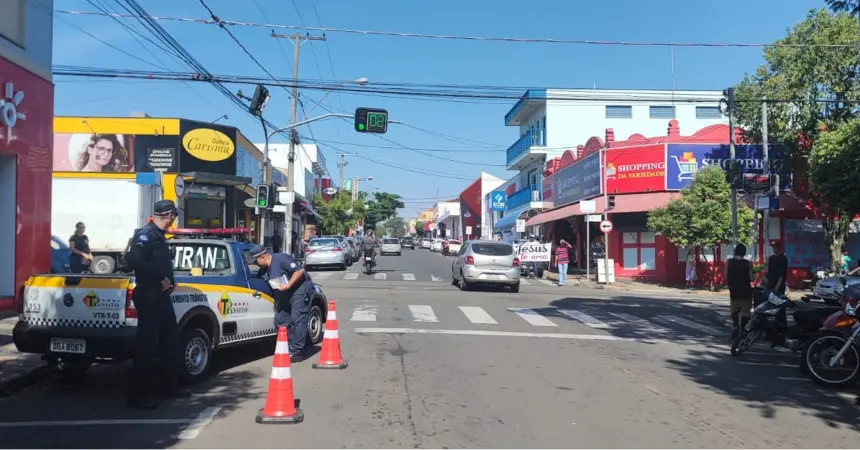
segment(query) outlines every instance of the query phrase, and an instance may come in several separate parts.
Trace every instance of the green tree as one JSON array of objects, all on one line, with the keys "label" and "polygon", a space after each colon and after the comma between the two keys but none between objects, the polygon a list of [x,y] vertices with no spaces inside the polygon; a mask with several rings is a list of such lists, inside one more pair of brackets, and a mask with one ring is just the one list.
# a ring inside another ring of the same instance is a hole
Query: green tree
[{"label": "green tree", "polygon": [[836,13],[844,12],[849,14],[854,17],[860,16],[860,0],[824,0],[830,10]]},{"label": "green tree", "polygon": [[[708,166],[698,172],[690,185],[681,191],[681,198],[673,200],[665,207],[653,210],[648,214],[648,226],[650,230],[659,233],[679,247],[710,249],[716,260],[716,248],[721,244],[731,242],[732,235],[730,203],[732,194],[723,170],[717,166]],[[747,243],[751,241],[754,212],[739,200],[738,211],[738,236],[740,241]],[[713,288],[716,266],[712,266],[711,288]]]},{"label": "green tree", "polygon": [[396,216],[389,219],[385,222],[384,226],[388,232],[392,237],[401,237],[406,235],[407,227],[405,220],[398,216]]},{"label": "green tree", "polygon": [[332,196],[328,202],[324,202],[319,194],[315,195],[314,205],[321,217],[320,226],[322,230],[322,234],[347,234],[350,228],[354,226],[356,221],[360,221],[364,218],[365,210],[364,202],[360,198],[353,203],[350,193],[345,191],[339,191]]},{"label": "green tree", "polygon": [[[857,104],[860,99],[860,79],[857,75],[858,65],[858,22],[847,12],[834,14],[822,9],[810,11],[806,19],[791,29],[786,37],[764,51],[765,63],[736,86],[736,101],[735,116],[747,139],[753,142],[761,142],[761,99],[770,99],[768,128],[771,141],[785,152],[784,157],[795,173],[795,187],[798,192],[807,196],[820,218],[832,256],[840,253],[851,220],[859,211],[852,206],[857,202],[845,198],[846,193],[843,187],[849,179],[840,179],[826,171],[832,168],[831,161],[856,161],[856,146],[840,146],[839,141],[847,138],[845,125],[859,118]],[[828,5],[838,11],[847,10],[855,14],[857,2],[827,1]],[[820,139],[832,133],[823,145],[816,145]],[[832,260],[834,269],[839,263],[839,257]],[[840,154],[825,155],[828,151]],[[815,164],[825,164],[816,169]]]},{"label": "green tree", "polygon": [[365,215],[366,223],[366,227],[374,227],[377,223],[385,221],[397,215],[397,209],[406,207],[399,195],[383,192],[374,192],[371,199],[366,202],[367,210]]},{"label": "green tree", "polygon": [[417,237],[422,238],[424,237],[425,231],[424,226],[424,222],[422,221],[416,221],[415,225],[416,235]]}]

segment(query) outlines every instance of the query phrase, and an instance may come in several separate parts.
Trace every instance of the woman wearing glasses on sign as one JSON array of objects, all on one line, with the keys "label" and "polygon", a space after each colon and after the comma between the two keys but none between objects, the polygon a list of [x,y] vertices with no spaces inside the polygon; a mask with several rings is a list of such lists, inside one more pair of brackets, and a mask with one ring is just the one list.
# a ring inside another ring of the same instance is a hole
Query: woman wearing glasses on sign
[{"label": "woman wearing glasses on sign", "polygon": [[118,136],[114,134],[93,134],[83,146],[74,163],[76,171],[87,172],[129,172],[133,170],[133,164],[130,159],[128,150],[124,147]]}]

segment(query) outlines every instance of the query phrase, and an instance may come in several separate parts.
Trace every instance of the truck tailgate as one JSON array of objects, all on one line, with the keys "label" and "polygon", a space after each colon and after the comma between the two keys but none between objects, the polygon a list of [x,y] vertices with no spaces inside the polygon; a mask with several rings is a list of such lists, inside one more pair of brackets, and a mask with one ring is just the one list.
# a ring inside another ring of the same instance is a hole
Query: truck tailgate
[{"label": "truck tailgate", "polygon": [[31,277],[25,284],[23,299],[23,321],[31,325],[40,326],[112,328],[126,326],[125,312],[128,289],[132,287],[130,276],[73,275],[40,275]]}]

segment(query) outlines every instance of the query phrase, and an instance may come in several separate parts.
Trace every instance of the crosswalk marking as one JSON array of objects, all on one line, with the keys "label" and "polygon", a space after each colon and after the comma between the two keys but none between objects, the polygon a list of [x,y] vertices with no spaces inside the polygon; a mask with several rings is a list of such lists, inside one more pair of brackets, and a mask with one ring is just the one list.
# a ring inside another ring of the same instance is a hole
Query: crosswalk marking
[{"label": "crosswalk marking", "polygon": [[319,280],[324,280],[329,278],[332,274],[332,272],[318,272],[316,273],[312,273],[312,278],[315,278]]},{"label": "crosswalk marking", "polygon": [[377,313],[377,307],[372,305],[358,305],[353,312],[351,319],[351,321],[364,322],[371,322],[376,321]]},{"label": "crosswalk marking", "polygon": [[346,273],[343,278],[345,280],[357,280],[360,274],[353,272],[349,273]]},{"label": "crosswalk marking", "polygon": [[413,317],[413,321],[418,322],[439,322],[431,306],[427,305],[409,305],[410,312]]},{"label": "crosswalk marking", "polygon": [[436,282],[441,281],[441,278],[440,278],[436,276],[431,274],[431,281]]},{"label": "crosswalk marking", "polygon": [[509,311],[513,312],[533,326],[558,327],[555,323],[531,309],[525,308],[509,308]]},{"label": "crosswalk marking", "polygon": [[607,329],[612,328],[610,325],[595,318],[587,314],[580,311],[563,309],[559,309],[558,312],[570,318],[580,322],[592,328],[599,329]]},{"label": "crosswalk marking", "polygon": [[387,274],[385,273],[377,273],[374,275],[374,279],[379,280],[386,280],[387,276]]},{"label": "crosswalk marking", "polygon": [[669,333],[668,329],[655,325],[648,321],[644,319],[639,318],[629,314],[623,313],[615,313],[609,312],[608,314],[629,323],[634,324],[641,328],[645,331],[656,333],[664,334]]},{"label": "crosswalk marking", "polygon": [[719,330],[705,325],[682,318],[674,316],[656,316],[660,319],[676,323],[683,326],[700,331],[711,334],[715,335],[722,334],[724,330]]},{"label": "crosswalk marking", "polygon": [[459,306],[460,311],[461,310],[471,323],[480,324],[498,324],[498,322],[491,317],[483,308],[471,306]]},{"label": "crosswalk marking", "polygon": [[543,284],[550,286],[554,286],[554,285],[551,281],[543,279],[537,279],[537,281]]},{"label": "crosswalk marking", "polygon": [[402,276],[404,281],[415,281],[415,275],[412,273],[403,273]]}]

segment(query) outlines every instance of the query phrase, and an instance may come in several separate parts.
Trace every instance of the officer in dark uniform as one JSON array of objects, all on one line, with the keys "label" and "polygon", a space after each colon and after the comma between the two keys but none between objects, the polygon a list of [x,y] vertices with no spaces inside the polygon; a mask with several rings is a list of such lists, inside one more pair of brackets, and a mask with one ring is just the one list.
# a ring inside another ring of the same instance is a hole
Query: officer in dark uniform
[{"label": "officer in dark uniform", "polygon": [[255,246],[250,250],[250,255],[267,275],[269,281],[285,276],[286,282],[274,289],[274,297],[276,310],[275,319],[275,327],[287,326],[291,362],[295,363],[303,360],[302,352],[305,348],[308,334],[308,318],[310,310],[310,305],[314,290],[313,283],[308,273],[289,255],[281,253],[272,253],[263,246]]},{"label": "officer in dark uniform", "polygon": [[178,376],[182,361],[182,353],[177,320],[170,295],[175,286],[171,253],[164,232],[172,225],[178,214],[177,206],[171,200],[162,200],[155,203],[152,221],[136,231],[126,259],[135,276],[135,287],[131,296],[138,313],[138,322],[134,353],[134,365],[132,371],[128,405],[133,408],[156,409],[155,394],[159,393],[167,397],[176,398],[188,397],[190,393],[177,387]]}]

